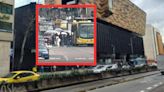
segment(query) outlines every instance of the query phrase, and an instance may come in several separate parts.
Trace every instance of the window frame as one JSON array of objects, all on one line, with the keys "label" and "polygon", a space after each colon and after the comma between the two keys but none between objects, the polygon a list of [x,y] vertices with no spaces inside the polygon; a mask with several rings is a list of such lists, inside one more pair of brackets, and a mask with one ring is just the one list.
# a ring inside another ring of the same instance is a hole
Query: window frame
[{"label": "window frame", "polygon": [[2,21],[0,21],[0,32],[2,30],[6,30],[3,32],[12,32],[12,27],[13,23],[6,22]]},{"label": "window frame", "polygon": [[[28,76],[33,76],[35,74],[31,73],[21,73],[16,76],[17,78],[19,76],[21,78],[30,77]],[[32,75],[27,75],[30,74]]]},{"label": "window frame", "polygon": [[4,3],[0,3],[0,13],[3,13],[11,15],[13,14],[13,5],[6,4]]}]

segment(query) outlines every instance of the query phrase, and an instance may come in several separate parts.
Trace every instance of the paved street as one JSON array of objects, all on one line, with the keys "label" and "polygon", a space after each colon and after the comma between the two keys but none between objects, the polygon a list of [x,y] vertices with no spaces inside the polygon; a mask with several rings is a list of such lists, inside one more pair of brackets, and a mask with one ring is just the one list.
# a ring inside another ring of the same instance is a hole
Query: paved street
[{"label": "paved street", "polygon": [[151,92],[164,92],[164,84],[150,91]]},{"label": "paved street", "polygon": [[50,57],[49,55],[50,59],[49,60],[45,60],[43,61],[50,62],[56,62],[60,61],[69,62],[75,62],[77,61],[82,62],[86,61],[84,62],[93,62],[94,58],[93,59],[94,52],[93,47],[52,47],[50,48],[49,49],[49,53]]},{"label": "paved street", "polygon": [[[41,92],[87,92],[82,90],[85,90],[97,88],[99,89],[87,91],[88,92],[148,92],[150,90],[155,89],[153,88],[160,86],[163,82],[164,84],[164,76],[161,76],[160,73],[157,72],[156,74],[154,72],[150,72],[148,73],[144,73],[133,75],[126,76],[120,77],[109,79],[95,81],[86,83],[80,84],[64,87],[54,89],[43,91]],[[152,76],[145,77],[131,81],[118,84],[112,85],[112,86],[103,87],[105,84],[106,85],[108,85],[115,81],[122,80],[126,79],[127,80],[136,78],[147,75],[150,75],[150,74],[154,74],[156,75],[151,75]],[[100,87],[104,88],[98,88]],[[154,92],[156,92],[155,90]]]},{"label": "paved street", "polygon": [[[104,88],[100,88],[95,90],[89,91],[87,92],[157,92],[157,91],[150,91],[156,88],[164,83],[164,76],[160,75],[162,74],[158,74],[156,75],[151,76],[136,80],[132,81],[119,84],[105,87]],[[162,89],[164,89],[164,88],[162,88],[161,89],[163,91],[158,91],[160,92],[163,92],[164,90],[163,90]]]}]

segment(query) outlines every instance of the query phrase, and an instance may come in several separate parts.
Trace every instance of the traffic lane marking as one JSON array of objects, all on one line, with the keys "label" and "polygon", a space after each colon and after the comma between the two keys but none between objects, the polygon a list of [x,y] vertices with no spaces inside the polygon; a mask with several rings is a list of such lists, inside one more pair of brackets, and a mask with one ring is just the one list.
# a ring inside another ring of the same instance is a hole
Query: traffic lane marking
[{"label": "traffic lane marking", "polygon": [[150,90],[152,89],[152,87],[148,87],[145,89]]}]

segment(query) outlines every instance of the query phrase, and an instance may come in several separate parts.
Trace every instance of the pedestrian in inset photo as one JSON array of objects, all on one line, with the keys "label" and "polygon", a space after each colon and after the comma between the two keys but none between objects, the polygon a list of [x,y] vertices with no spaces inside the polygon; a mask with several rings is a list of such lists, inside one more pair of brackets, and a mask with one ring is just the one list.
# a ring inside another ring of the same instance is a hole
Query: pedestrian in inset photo
[{"label": "pedestrian in inset photo", "polygon": [[64,46],[67,46],[67,35],[64,31],[63,37],[64,35]]},{"label": "pedestrian in inset photo", "polygon": [[56,36],[56,38],[57,46],[60,47],[61,40],[59,36],[60,36],[60,34]]},{"label": "pedestrian in inset photo", "polygon": [[55,46],[57,46],[57,38],[58,34],[56,32],[55,34],[54,45]]},{"label": "pedestrian in inset photo", "polygon": [[64,46],[64,36],[63,31],[61,32],[60,33],[59,37],[61,41],[60,42],[60,46]]},{"label": "pedestrian in inset photo", "polygon": [[51,41],[53,47],[55,45],[54,40],[55,42],[55,34],[53,34],[51,38],[52,40]]},{"label": "pedestrian in inset photo", "polygon": [[65,45],[70,46],[71,42],[71,37],[69,33],[67,31],[66,34],[67,32],[66,40],[67,44]]}]

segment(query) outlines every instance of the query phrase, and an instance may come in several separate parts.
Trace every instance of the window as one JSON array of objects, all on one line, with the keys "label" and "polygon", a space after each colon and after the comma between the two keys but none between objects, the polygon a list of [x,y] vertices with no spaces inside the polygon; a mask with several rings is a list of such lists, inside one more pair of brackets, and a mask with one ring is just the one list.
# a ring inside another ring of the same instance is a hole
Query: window
[{"label": "window", "polygon": [[17,75],[16,78],[19,77],[20,78],[24,77],[24,73]]},{"label": "window", "polygon": [[105,66],[98,66],[97,69],[101,69]]},{"label": "window", "polygon": [[111,66],[106,67],[109,69],[113,67]]},{"label": "window", "polygon": [[31,76],[35,75],[32,73],[25,73],[25,77]]},{"label": "window", "polygon": [[12,31],[12,23],[4,22],[0,21],[0,30],[3,29],[1,30]]},{"label": "window", "polygon": [[21,77],[19,78],[26,77],[34,75],[35,74],[29,73],[22,73],[17,76]]},{"label": "window", "polygon": [[109,10],[112,10],[113,4],[113,0],[108,0]]},{"label": "window", "polygon": [[81,34],[79,34],[81,38],[92,39],[93,37],[93,33],[94,29],[93,31],[93,25],[85,25],[81,24],[79,28],[79,33]]},{"label": "window", "polygon": [[13,5],[3,4],[5,3],[0,3],[0,11],[1,13],[12,14],[13,12]]},{"label": "window", "polygon": [[17,73],[10,73],[5,76],[1,78],[11,78]]}]

